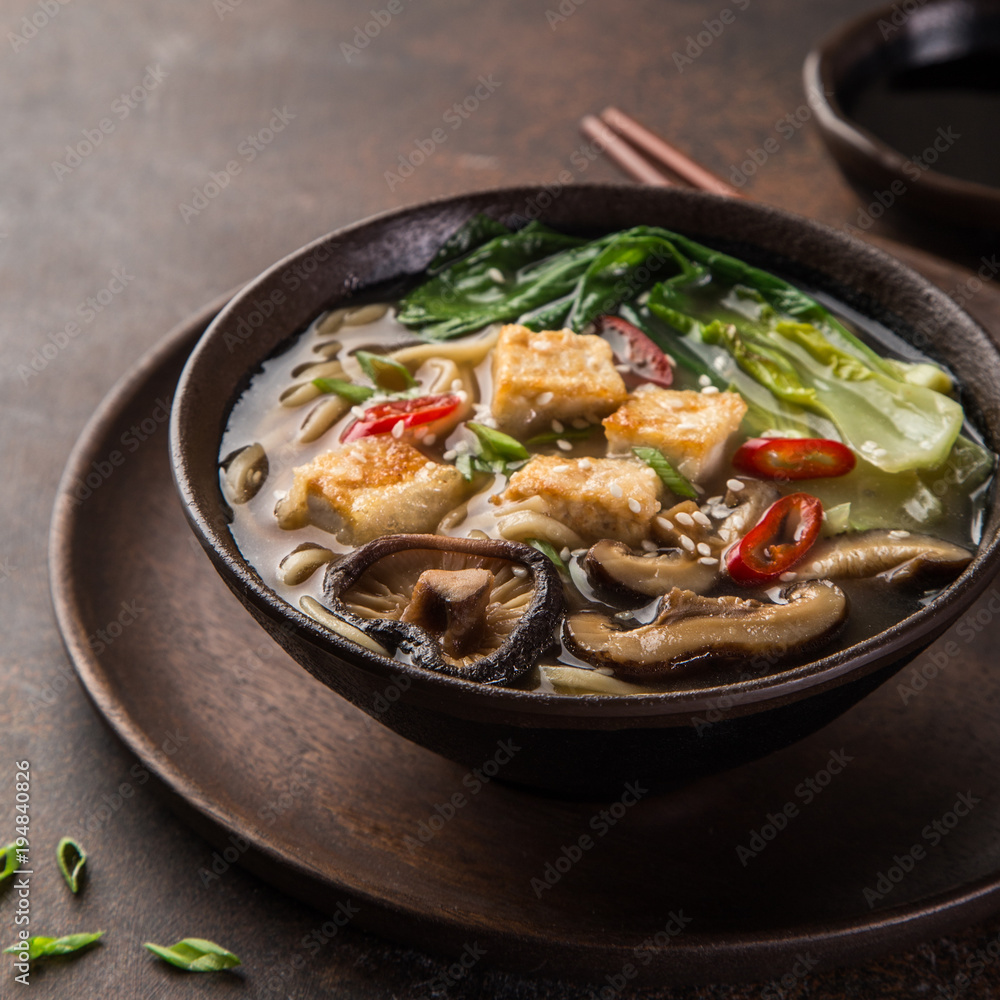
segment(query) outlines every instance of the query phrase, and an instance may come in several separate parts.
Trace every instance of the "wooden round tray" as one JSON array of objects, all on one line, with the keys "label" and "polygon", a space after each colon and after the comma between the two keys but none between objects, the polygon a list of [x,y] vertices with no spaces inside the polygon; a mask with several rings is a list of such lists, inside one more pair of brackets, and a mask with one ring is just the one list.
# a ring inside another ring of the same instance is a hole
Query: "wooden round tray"
[{"label": "wooden round tray", "polygon": [[182,363],[219,304],[214,305],[176,330],[119,383],[87,427],[69,463],[54,515],[51,554],[52,591],[60,628],[82,684],[115,733],[163,780],[179,810],[224,852],[278,887],[333,914],[357,906],[357,922],[393,938],[453,956],[467,947],[485,952],[484,962],[525,972],[605,982],[673,984],[771,978],[789,972],[807,953],[813,969],[851,962],[973,922],[1000,909],[1000,728],[996,722],[1000,680],[994,668],[1000,591],[995,587],[930,651],[840,720],[780,754],[660,797],[624,788],[618,802],[570,802],[529,793],[489,779],[490,761],[475,773],[406,742],[330,692],[280,651],[225,588],[188,530],[169,472],[165,413]]}]

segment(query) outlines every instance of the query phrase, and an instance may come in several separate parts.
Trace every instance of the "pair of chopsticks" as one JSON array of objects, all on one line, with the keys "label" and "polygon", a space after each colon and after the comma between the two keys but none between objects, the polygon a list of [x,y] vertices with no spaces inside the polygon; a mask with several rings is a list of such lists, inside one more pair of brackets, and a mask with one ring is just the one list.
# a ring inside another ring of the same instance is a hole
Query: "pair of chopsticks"
[{"label": "pair of chopsticks", "polygon": [[[588,138],[602,146],[607,155],[632,177],[644,183],[659,186],[677,186],[677,177],[696,189],[731,197],[744,197],[739,191],[692,160],[673,146],[618,109],[610,106],[598,116],[588,115],[581,120],[580,129]],[[667,168],[670,174],[665,174],[646,157]]]}]

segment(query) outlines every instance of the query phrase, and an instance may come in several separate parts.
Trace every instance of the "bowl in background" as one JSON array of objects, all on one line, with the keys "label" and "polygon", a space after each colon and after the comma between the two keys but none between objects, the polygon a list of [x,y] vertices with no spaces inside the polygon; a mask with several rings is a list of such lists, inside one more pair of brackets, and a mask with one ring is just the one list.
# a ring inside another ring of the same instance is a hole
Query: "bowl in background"
[{"label": "bowl in background", "polygon": [[619,793],[627,781],[658,789],[755,759],[812,733],[857,702],[945,631],[990,582],[1000,558],[1000,512],[990,504],[979,551],[966,571],[923,609],[869,640],[798,667],[717,687],[642,695],[562,695],[479,685],[385,658],[333,634],[276,595],[243,558],[229,530],[229,511],[219,485],[219,446],[231,408],[260,364],[320,314],[372,286],[421,273],[448,235],[479,211],[512,225],[535,218],[565,231],[594,234],[645,224],[673,229],[831,295],[883,324],[949,367],[960,380],[967,414],[995,451],[1000,445],[1000,349],[948,297],[888,255],[837,231],[766,206],[689,191],[610,185],[583,185],[554,189],[526,187],[457,196],[382,215],[323,237],[285,258],[246,286],[221,312],[193,351],[178,384],[171,420],[171,452],[175,479],[189,521],[220,575],[256,620],[316,678],[399,734],[472,768],[494,758],[501,744],[508,748],[503,780],[563,794]]},{"label": "bowl in background", "polygon": [[804,66],[805,92],[826,146],[845,174],[858,186],[874,218],[894,208],[959,226],[1000,230],[1000,155],[1000,137],[996,125],[1000,86],[995,67],[1000,63],[1000,6],[988,0],[903,0],[861,16],[836,30],[809,53]]}]

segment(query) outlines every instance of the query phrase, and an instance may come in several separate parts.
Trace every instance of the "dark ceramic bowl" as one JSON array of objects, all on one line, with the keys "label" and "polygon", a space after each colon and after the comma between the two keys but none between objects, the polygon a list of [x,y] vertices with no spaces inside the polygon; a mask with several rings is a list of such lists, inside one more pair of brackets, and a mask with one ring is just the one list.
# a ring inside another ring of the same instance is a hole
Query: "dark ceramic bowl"
[{"label": "dark ceramic bowl", "polygon": [[227,507],[219,488],[218,452],[230,409],[262,360],[324,310],[373,284],[421,272],[445,238],[477,211],[512,223],[535,217],[564,230],[599,233],[645,223],[674,229],[830,294],[886,325],[950,367],[962,382],[967,412],[995,451],[1000,445],[1000,352],[982,330],[945,295],[886,254],[841,233],[769,207],[692,192],[628,186],[587,186],[560,189],[522,188],[455,197],[383,215],[328,235],[282,260],[241,291],[221,312],[195,349],[180,379],[171,420],[172,461],[176,480],[190,522],[221,576],[258,622],[316,678],[403,736],[473,768],[494,758],[502,741],[515,746],[501,776],[512,782],[572,794],[620,791],[627,780],[661,787],[743,763],[794,742],[830,721],[879,685],[952,624],[989,582],[997,565],[1000,513],[991,505],[980,550],[964,574],[922,610],[872,639],[808,664],[773,675],[700,690],[637,696],[569,696],[482,686],[389,660],[333,635],[271,592],[242,556],[229,532]]},{"label": "dark ceramic bowl", "polygon": [[[808,55],[804,68],[805,92],[824,142],[841,168],[871,203],[870,215],[877,217],[891,207],[951,224],[1000,231],[1000,188],[949,175],[931,164],[944,164],[951,145],[962,142],[949,130],[956,120],[939,120],[943,135],[931,128],[921,149],[902,151],[852,118],[851,111],[859,95],[879,79],[980,53],[1000,60],[1000,7],[992,0],[907,0],[870,12],[836,30]],[[994,130],[997,123],[984,119],[978,127]]]}]

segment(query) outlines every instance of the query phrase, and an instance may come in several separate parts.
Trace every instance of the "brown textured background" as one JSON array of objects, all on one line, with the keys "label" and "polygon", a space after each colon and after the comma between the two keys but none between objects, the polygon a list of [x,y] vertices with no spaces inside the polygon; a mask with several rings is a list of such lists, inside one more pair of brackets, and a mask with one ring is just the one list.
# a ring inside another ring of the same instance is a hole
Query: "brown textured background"
[{"label": "brown textured background", "polygon": [[[364,50],[348,59],[341,48],[383,3],[309,0],[69,1],[65,4],[4,0],[0,5],[0,66],[4,127],[0,155],[0,372],[3,381],[4,515],[0,528],[0,593],[4,602],[0,718],[0,815],[10,817],[15,759],[31,760],[33,845],[47,856],[62,833],[76,831],[92,853],[89,887],[71,902],[54,871],[33,880],[34,930],[45,917],[55,930],[107,927],[108,944],[74,961],[39,966],[32,976],[32,997],[421,997],[442,968],[436,961],[349,928],[311,957],[301,939],[326,920],[236,869],[206,887],[196,875],[213,852],[160,802],[139,766],[100,723],[69,670],[50,611],[45,566],[47,521],[61,467],[81,427],[117,377],[181,318],[307,240],[368,214],[432,196],[499,184],[554,181],[564,169],[580,180],[619,179],[611,163],[581,159],[577,118],[613,102],[667,136],[724,177],[771,135],[781,145],[744,188],[750,196],[840,226],[856,222],[863,203],[833,168],[808,120],[787,139],[776,128],[786,114],[805,113],[799,67],[811,43],[869,3],[694,0],[587,0],[554,26],[545,17],[557,2],[408,0]],[[787,997],[924,997],[952,984],[968,955],[1000,932],[998,920],[858,968],[801,979]],[[197,927],[241,953],[248,967],[242,976],[194,977],[160,967],[137,946],[142,939],[172,941]],[[392,190],[383,175],[439,126],[448,107],[472,93],[482,75],[500,83],[494,92],[413,174]],[[451,997],[588,997],[597,991],[479,971],[448,991]],[[996,248],[992,240],[882,221],[874,229],[970,264]],[[680,73],[672,55],[726,6],[737,13],[734,22]],[[186,221],[179,208],[233,160],[242,168],[220,194]],[[114,128],[68,173],[52,167],[105,118]],[[287,110],[288,124],[250,162],[240,143],[268,124],[275,110]],[[130,276],[125,288],[88,321],[77,308],[107,285],[115,268]],[[762,996],[761,985],[653,992],[647,996],[738,998]],[[136,792],[94,833],[80,829],[124,780]],[[115,99],[140,84],[150,66],[167,75],[123,119]],[[73,320],[80,329],[30,378],[25,366]],[[1000,970],[993,968],[962,995],[974,999],[1000,993]],[[1000,330],[997,301],[986,289],[969,306]],[[0,935],[9,944],[14,897],[0,888]],[[937,272],[947,291],[966,279],[945,267]],[[16,995],[6,964],[0,974],[0,996]],[[27,39],[23,19],[34,16],[43,26]],[[0,818],[0,835],[8,839],[13,821]]]}]

